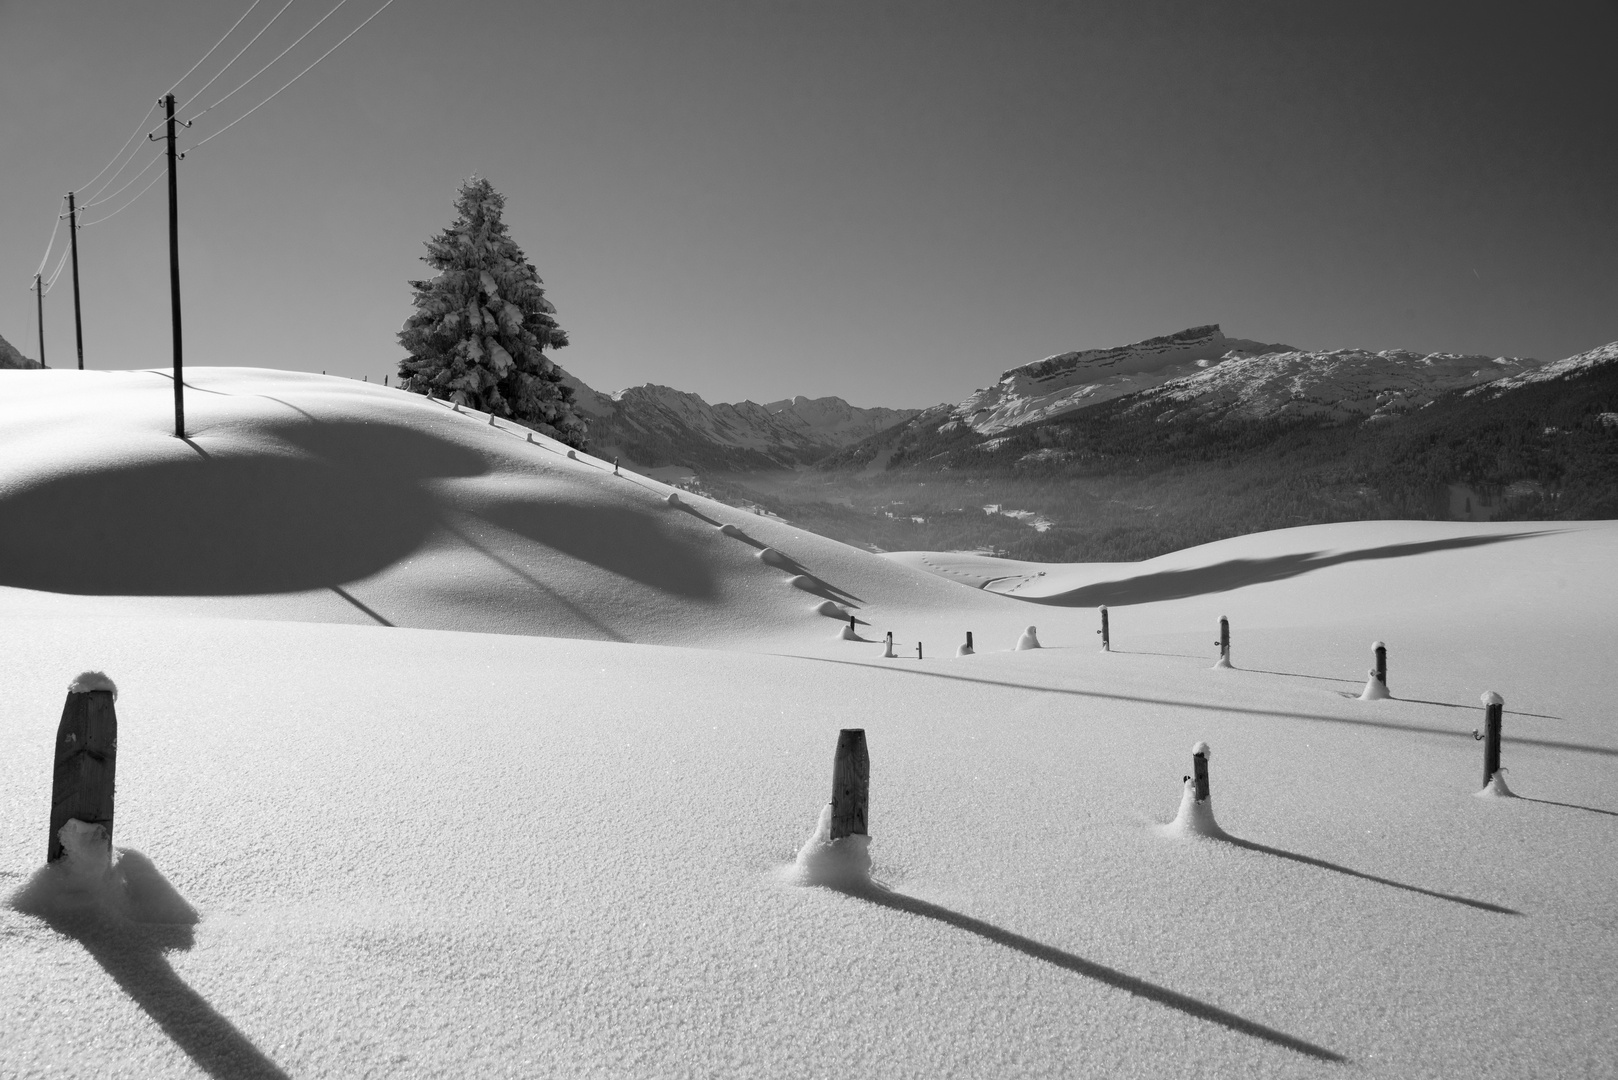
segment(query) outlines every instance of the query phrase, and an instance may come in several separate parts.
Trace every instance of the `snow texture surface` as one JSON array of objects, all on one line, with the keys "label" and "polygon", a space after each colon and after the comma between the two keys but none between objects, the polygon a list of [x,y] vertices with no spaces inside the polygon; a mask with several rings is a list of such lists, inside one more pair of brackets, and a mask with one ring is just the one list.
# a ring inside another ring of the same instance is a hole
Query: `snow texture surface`
[{"label": "snow texture surface", "polygon": [[[1609,652],[1618,635],[1618,524],[1360,522],[1235,538],[1135,565],[1034,566],[931,552],[880,558],[668,487],[432,402],[367,384],[277,372],[195,368],[191,443],[165,432],[171,384],[157,373],[0,371],[0,688],[0,1077],[95,1077],[1160,1076],[1600,1077],[1618,1060],[1618,808]],[[117,852],[75,835],[69,858],[44,867],[56,726],[67,680],[90,668],[118,681]],[[805,842],[828,799],[839,729],[865,728],[871,757],[870,845]],[[1503,755],[1517,798],[1478,798],[1484,691],[1506,698]],[[1164,824],[1197,825],[1182,782],[1196,741],[1219,741],[1205,826],[1192,843],[1162,836]],[[881,658],[883,637],[958,643],[968,628],[983,647],[971,657]],[[1369,640],[1388,641],[1399,696],[1360,702]],[[1243,669],[1213,672],[1208,630],[1223,613],[1242,626]],[[864,642],[834,639],[817,604],[830,599],[861,619]],[[756,552],[778,550],[825,590],[811,600]],[[1094,648],[1099,604],[1109,605],[1114,652]],[[1043,649],[1009,648],[1030,620],[1039,622]]]}]

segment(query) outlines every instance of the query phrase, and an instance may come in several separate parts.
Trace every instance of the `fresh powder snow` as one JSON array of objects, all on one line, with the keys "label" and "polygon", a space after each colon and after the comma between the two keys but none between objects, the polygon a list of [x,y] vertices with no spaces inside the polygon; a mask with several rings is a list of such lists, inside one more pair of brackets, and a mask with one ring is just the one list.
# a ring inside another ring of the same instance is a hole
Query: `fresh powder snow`
[{"label": "fresh powder snow", "polygon": [[[931,552],[876,556],[691,494],[437,402],[370,384],[281,371],[191,368],[190,443],[167,434],[173,384],[156,372],[0,371],[0,686],[0,1074],[8,1077],[1053,1076],[1601,1077],[1618,1057],[1618,807],[1609,654],[1618,634],[1618,522],[1350,522],[1233,538],[1137,564],[1045,566]],[[72,832],[66,858],[45,866],[56,727],[70,680],[88,670],[117,681],[117,848]],[[829,841],[823,825],[840,729],[864,728],[871,758],[868,842]],[[1505,699],[1503,757],[1516,798],[1478,798],[1484,692]],[[1373,640],[1388,642],[1395,695],[1360,701]],[[1242,627],[1243,667],[1210,671],[1219,616]],[[1197,742],[1218,746],[1202,808],[1184,783]],[[827,602],[860,620],[862,641],[829,634]],[[887,634],[940,647],[884,658]],[[1113,652],[1095,648],[1100,605],[1108,605]],[[1042,648],[1011,647],[1032,620]],[[979,651],[950,655],[970,629]]]}]

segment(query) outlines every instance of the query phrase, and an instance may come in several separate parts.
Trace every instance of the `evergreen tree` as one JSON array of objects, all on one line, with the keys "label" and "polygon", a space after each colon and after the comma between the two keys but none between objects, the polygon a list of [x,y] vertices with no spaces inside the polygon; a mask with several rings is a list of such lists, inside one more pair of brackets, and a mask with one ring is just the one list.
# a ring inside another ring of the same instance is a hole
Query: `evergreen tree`
[{"label": "evergreen tree", "polygon": [[505,200],[486,179],[472,178],[461,185],[456,202],[458,220],[428,243],[424,262],[440,273],[426,281],[413,281],[415,313],[407,319],[397,338],[410,355],[400,362],[401,387],[418,393],[429,394],[523,423],[578,448],[584,448],[587,424],[574,408],[572,389],[561,383],[561,373],[543,351],[568,345],[567,333],[560,328],[536,270],[510,236],[501,218]]}]

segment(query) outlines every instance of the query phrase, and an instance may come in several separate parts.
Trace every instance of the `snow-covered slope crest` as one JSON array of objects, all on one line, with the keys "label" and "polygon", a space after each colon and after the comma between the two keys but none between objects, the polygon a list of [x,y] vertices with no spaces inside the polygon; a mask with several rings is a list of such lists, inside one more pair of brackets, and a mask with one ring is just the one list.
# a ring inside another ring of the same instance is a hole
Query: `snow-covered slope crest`
[{"label": "snow-covered slope crest", "polygon": [[671,504],[672,488],[514,425],[399,390],[339,378],[261,369],[195,367],[187,371],[187,440],[172,434],[172,384],[164,372],[47,370],[0,372],[0,594],[8,605],[175,612],[694,645],[829,640],[855,610],[864,621],[930,608],[957,609],[952,589],[880,558],[788,525],[685,494]]},{"label": "snow-covered slope crest", "polygon": [[606,394],[593,390],[570,374],[564,381],[572,387],[582,410],[590,418],[592,450],[610,456],[619,455],[645,466],[681,465],[704,468],[752,468],[791,467],[811,461],[913,417],[918,409],[860,408],[836,397],[786,399],[762,405],[751,401],[711,404],[696,394],[650,383]]},{"label": "snow-covered slope crest", "polygon": [[1404,350],[1371,351],[1352,350],[1288,351],[1256,356],[1231,357],[1214,367],[1170,380],[1139,394],[1140,407],[1160,406],[1167,401],[1182,406],[1162,415],[1164,419],[1231,419],[1256,420],[1277,417],[1319,416],[1339,421],[1386,418],[1419,408],[1445,393],[1539,372],[1544,362],[1531,359],[1443,353],[1422,354]]},{"label": "snow-covered slope crest", "polygon": [[1584,374],[1604,364],[1618,363],[1618,341],[1556,361],[1504,377],[1484,387],[1478,387],[1467,391],[1468,395],[1484,392],[1502,392],[1537,383]]},{"label": "snow-covered slope crest", "polygon": [[979,390],[955,408],[957,419],[983,435],[991,435],[1019,425],[1048,420],[1065,413],[1144,390],[1236,357],[1290,351],[1291,346],[1227,337],[1216,323],[1123,346],[1066,353],[1006,371],[995,385]]}]

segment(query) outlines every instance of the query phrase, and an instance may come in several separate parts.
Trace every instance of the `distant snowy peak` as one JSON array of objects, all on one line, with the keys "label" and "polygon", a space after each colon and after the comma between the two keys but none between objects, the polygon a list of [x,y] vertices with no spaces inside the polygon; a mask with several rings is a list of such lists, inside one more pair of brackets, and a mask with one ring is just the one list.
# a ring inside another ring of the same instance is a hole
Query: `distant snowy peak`
[{"label": "distant snowy peak", "polygon": [[1419,408],[1445,393],[1530,375],[1546,367],[1540,360],[1445,353],[1422,354],[1403,350],[1372,352],[1362,350],[1290,351],[1257,356],[1233,356],[1206,370],[1172,379],[1139,394],[1140,408],[1170,403],[1181,407],[1164,413],[1161,418],[1258,420],[1279,417],[1322,417],[1339,421],[1388,418]]},{"label": "distant snowy peak", "polygon": [[0,368],[23,369],[40,367],[39,363],[26,357],[2,337],[0,337]]},{"label": "distant snowy peak", "polygon": [[1618,362],[1618,341],[1547,364],[1505,377],[1485,387],[1480,387],[1467,391],[1468,395],[1489,391],[1505,391],[1536,383],[1585,374],[1602,365]]},{"label": "distant snowy peak", "polygon": [[1294,351],[1291,346],[1227,337],[1216,323],[1119,347],[1065,353],[1004,372],[997,384],[980,390],[954,408],[958,420],[986,436],[1020,425],[1049,420],[1061,414],[1149,389],[1233,358]]},{"label": "distant snowy peak", "polygon": [[563,381],[573,388],[581,412],[591,421],[591,447],[598,452],[620,452],[643,466],[681,465],[694,468],[729,469],[786,468],[804,464],[915,416],[917,409],[858,408],[837,397],[812,399],[800,396],[763,405],[750,401],[710,404],[698,395],[651,383],[604,395],[566,372]]}]

